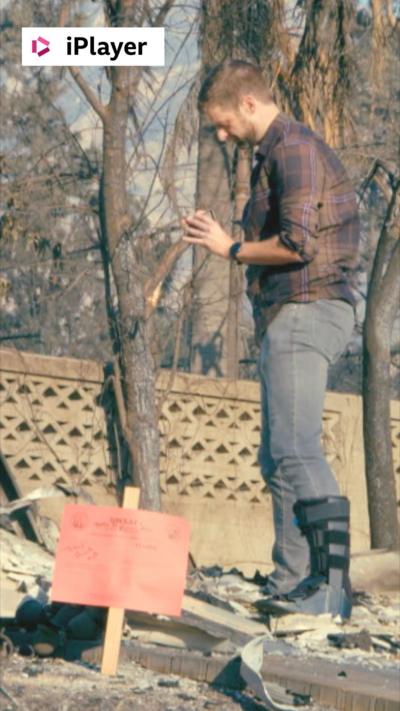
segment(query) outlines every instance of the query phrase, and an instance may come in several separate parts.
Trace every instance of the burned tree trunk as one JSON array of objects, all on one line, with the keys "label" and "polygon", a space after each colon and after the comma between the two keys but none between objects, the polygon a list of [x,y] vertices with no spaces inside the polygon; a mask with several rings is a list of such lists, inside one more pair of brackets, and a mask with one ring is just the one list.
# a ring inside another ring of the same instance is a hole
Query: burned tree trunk
[{"label": "burned tree trunk", "polygon": [[[241,340],[240,324],[243,307],[244,276],[242,267],[231,261],[229,277],[229,296],[227,320],[227,377],[234,379],[239,378],[239,362],[243,346]],[[250,175],[250,157],[245,149],[241,148],[237,152],[237,156],[234,183],[235,204],[234,209],[234,224],[232,232],[232,236],[235,241],[242,241],[243,235],[240,222],[248,195]]]},{"label": "burned tree trunk", "polygon": [[[141,488],[141,505],[147,509],[160,510],[159,460],[160,448],[155,386],[156,370],[151,347],[151,335],[149,318],[152,310],[149,300],[150,295],[139,250],[130,229],[132,221],[128,207],[126,140],[129,109],[140,79],[140,69],[117,66],[110,68],[108,76],[111,89],[109,104],[103,105],[77,68],[71,68],[71,73],[82,92],[102,121],[103,131],[102,176],[99,196],[100,210],[100,230],[104,267],[110,280],[106,281],[110,296],[112,280],[116,296],[116,305],[108,309],[113,346],[121,374],[125,413],[124,432],[131,460],[131,475],[135,484]],[[110,25],[123,27],[136,26],[143,8],[133,0],[122,0],[117,4],[105,3],[105,11]],[[173,0],[166,0],[158,9],[153,25],[160,24],[173,4]],[[61,8],[60,25],[64,25],[70,9],[67,1]]]},{"label": "burned tree trunk", "polygon": [[136,254],[135,245],[127,231],[129,224],[126,182],[126,157],[125,142],[128,111],[128,70],[124,67],[115,67],[112,71],[112,92],[104,123],[103,154],[103,188],[101,196],[101,225],[103,241],[107,244],[110,264],[118,302],[117,324],[119,357],[125,403],[128,446],[130,451],[134,482],[142,491],[141,503],[145,508],[160,509],[159,468],[159,442],[158,421],[155,397],[155,366],[151,350],[149,326],[146,316],[145,286]]},{"label": "burned tree trunk", "polygon": [[364,441],[371,537],[371,547],[396,549],[399,541],[396,502],[396,495],[390,425],[390,383],[391,335],[400,300],[400,242],[398,233],[400,181],[393,189],[377,248],[368,291],[366,315],[363,338],[363,389]]},{"label": "burned tree trunk", "polygon": [[[191,370],[218,376],[238,377],[242,344],[239,335],[244,290],[242,269],[213,255],[205,255],[201,248],[195,248],[193,262],[192,311],[188,335]],[[272,13],[269,3],[252,0],[244,3],[240,0],[204,0],[201,4],[201,23],[200,38],[202,65],[201,76],[205,77],[211,67],[227,58],[245,59],[259,63],[266,54],[269,44],[266,40],[271,23]],[[231,146],[222,147],[216,139],[214,132],[202,116],[199,134],[196,207],[208,209],[212,208],[216,217],[230,234],[234,233],[235,239],[241,240],[240,230],[233,228],[233,219],[239,218],[248,194],[248,167],[246,159],[240,157],[238,161],[236,186],[232,173],[233,151]],[[237,195],[238,180],[241,193]]]},{"label": "burned tree trunk", "polygon": [[[205,254],[204,249],[196,247],[193,251],[193,278],[191,298],[191,313],[188,337],[189,342],[191,370],[213,376],[226,376],[226,331],[229,288],[229,264],[214,255]],[[231,215],[230,158],[225,147],[218,143],[215,133],[204,117],[201,115],[199,132],[196,197],[196,208],[211,209],[219,222],[229,231],[231,227]],[[223,9],[227,4],[222,0],[213,0],[202,4],[202,28],[201,32],[202,80],[214,64],[224,59],[226,55],[224,44]]]},{"label": "burned tree trunk", "polygon": [[329,145],[338,146],[343,144],[348,110],[347,101],[350,86],[349,75],[349,21],[351,6],[348,0],[327,0],[323,3],[318,0],[308,0],[305,4],[305,25],[303,34],[288,82],[287,91],[291,98],[290,102],[296,118],[303,121],[314,130],[321,131]]}]

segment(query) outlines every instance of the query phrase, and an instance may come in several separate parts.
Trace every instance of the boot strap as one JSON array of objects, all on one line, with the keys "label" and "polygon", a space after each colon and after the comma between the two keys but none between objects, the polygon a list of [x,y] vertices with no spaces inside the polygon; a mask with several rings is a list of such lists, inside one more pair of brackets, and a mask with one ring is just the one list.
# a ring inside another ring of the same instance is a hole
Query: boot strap
[{"label": "boot strap", "polygon": [[328,554],[326,559],[328,567],[333,569],[348,570],[349,566],[349,557],[347,557],[340,555]]},{"label": "boot strap", "polygon": [[349,532],[336,529],[328,529],[322,526],[315,527],[313,526],[305,526],[300,529],[304,535],[311,534],[318,540],[319,545],[331,544],[350,545],[350,536]]},{"label": "boot strap", "polygon": [[348,531],[330,530],[326,530],[324,533],[324,542],[325,546],[332,544],[344,545],[350,547],[350,535]]},{"label": "boot strap", "polygon": [[307,525],[314,525],[320,522],[338,520],[349,520],[350,506],[349,500],[345,497],[329,497],[325,499],[307,500],[300,500],[295,503],[293,509],[299,524],[301,528]]}]

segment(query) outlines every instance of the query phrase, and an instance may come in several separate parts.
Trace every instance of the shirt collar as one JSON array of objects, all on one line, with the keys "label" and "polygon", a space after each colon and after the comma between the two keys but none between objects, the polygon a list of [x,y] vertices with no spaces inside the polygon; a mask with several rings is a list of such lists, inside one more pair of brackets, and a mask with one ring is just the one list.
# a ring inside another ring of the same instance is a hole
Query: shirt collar
[{"label": "shirt collar", "polygon": [[260,160],[268,158],[272,149],[278,141],[282,134],[288,118],[284,113],[280,112],[272,121],[263,137],[257,147],[254,156],[256,160]]}]

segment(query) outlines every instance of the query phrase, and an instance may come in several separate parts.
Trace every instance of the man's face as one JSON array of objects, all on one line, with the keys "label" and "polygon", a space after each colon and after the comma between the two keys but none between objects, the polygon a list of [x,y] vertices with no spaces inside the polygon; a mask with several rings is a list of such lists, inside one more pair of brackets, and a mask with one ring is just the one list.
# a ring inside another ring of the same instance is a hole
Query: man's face
[{"label": "man's face", "polygon": [[234,108],[222,107],[215,104],[206,107],[206,113],[209,119],[215,126],[217,136],[219,141],[224,142],[230,138],[239,143],[248,142],[255,146],[257,142],[255,129],[250,119],[246,114],[246,110],[239,105],[238,108]]}]

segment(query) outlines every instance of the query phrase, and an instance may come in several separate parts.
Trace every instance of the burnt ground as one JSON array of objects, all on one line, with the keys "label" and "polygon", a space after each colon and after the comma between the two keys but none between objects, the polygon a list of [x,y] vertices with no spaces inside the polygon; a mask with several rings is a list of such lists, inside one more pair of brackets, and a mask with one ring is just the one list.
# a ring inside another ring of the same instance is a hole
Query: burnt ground
[{"label": "burnt ground", "polygon": [[[223,711],[265,711],[265,707],[250,693],[224,689],[214,689],[208,684],[169,674],[163,675],[144,668],[133,662],[124,662],[119,665],[117,677],[103,677],[96,666],[81,662],[67,662],[61,659],[28,658],[13,654],[2,661],[0,704],[1,711],[95,711],[197,711],[208,709]],[[326,707],[313,704],[312,709],[316,711],[331,711]]]}]

